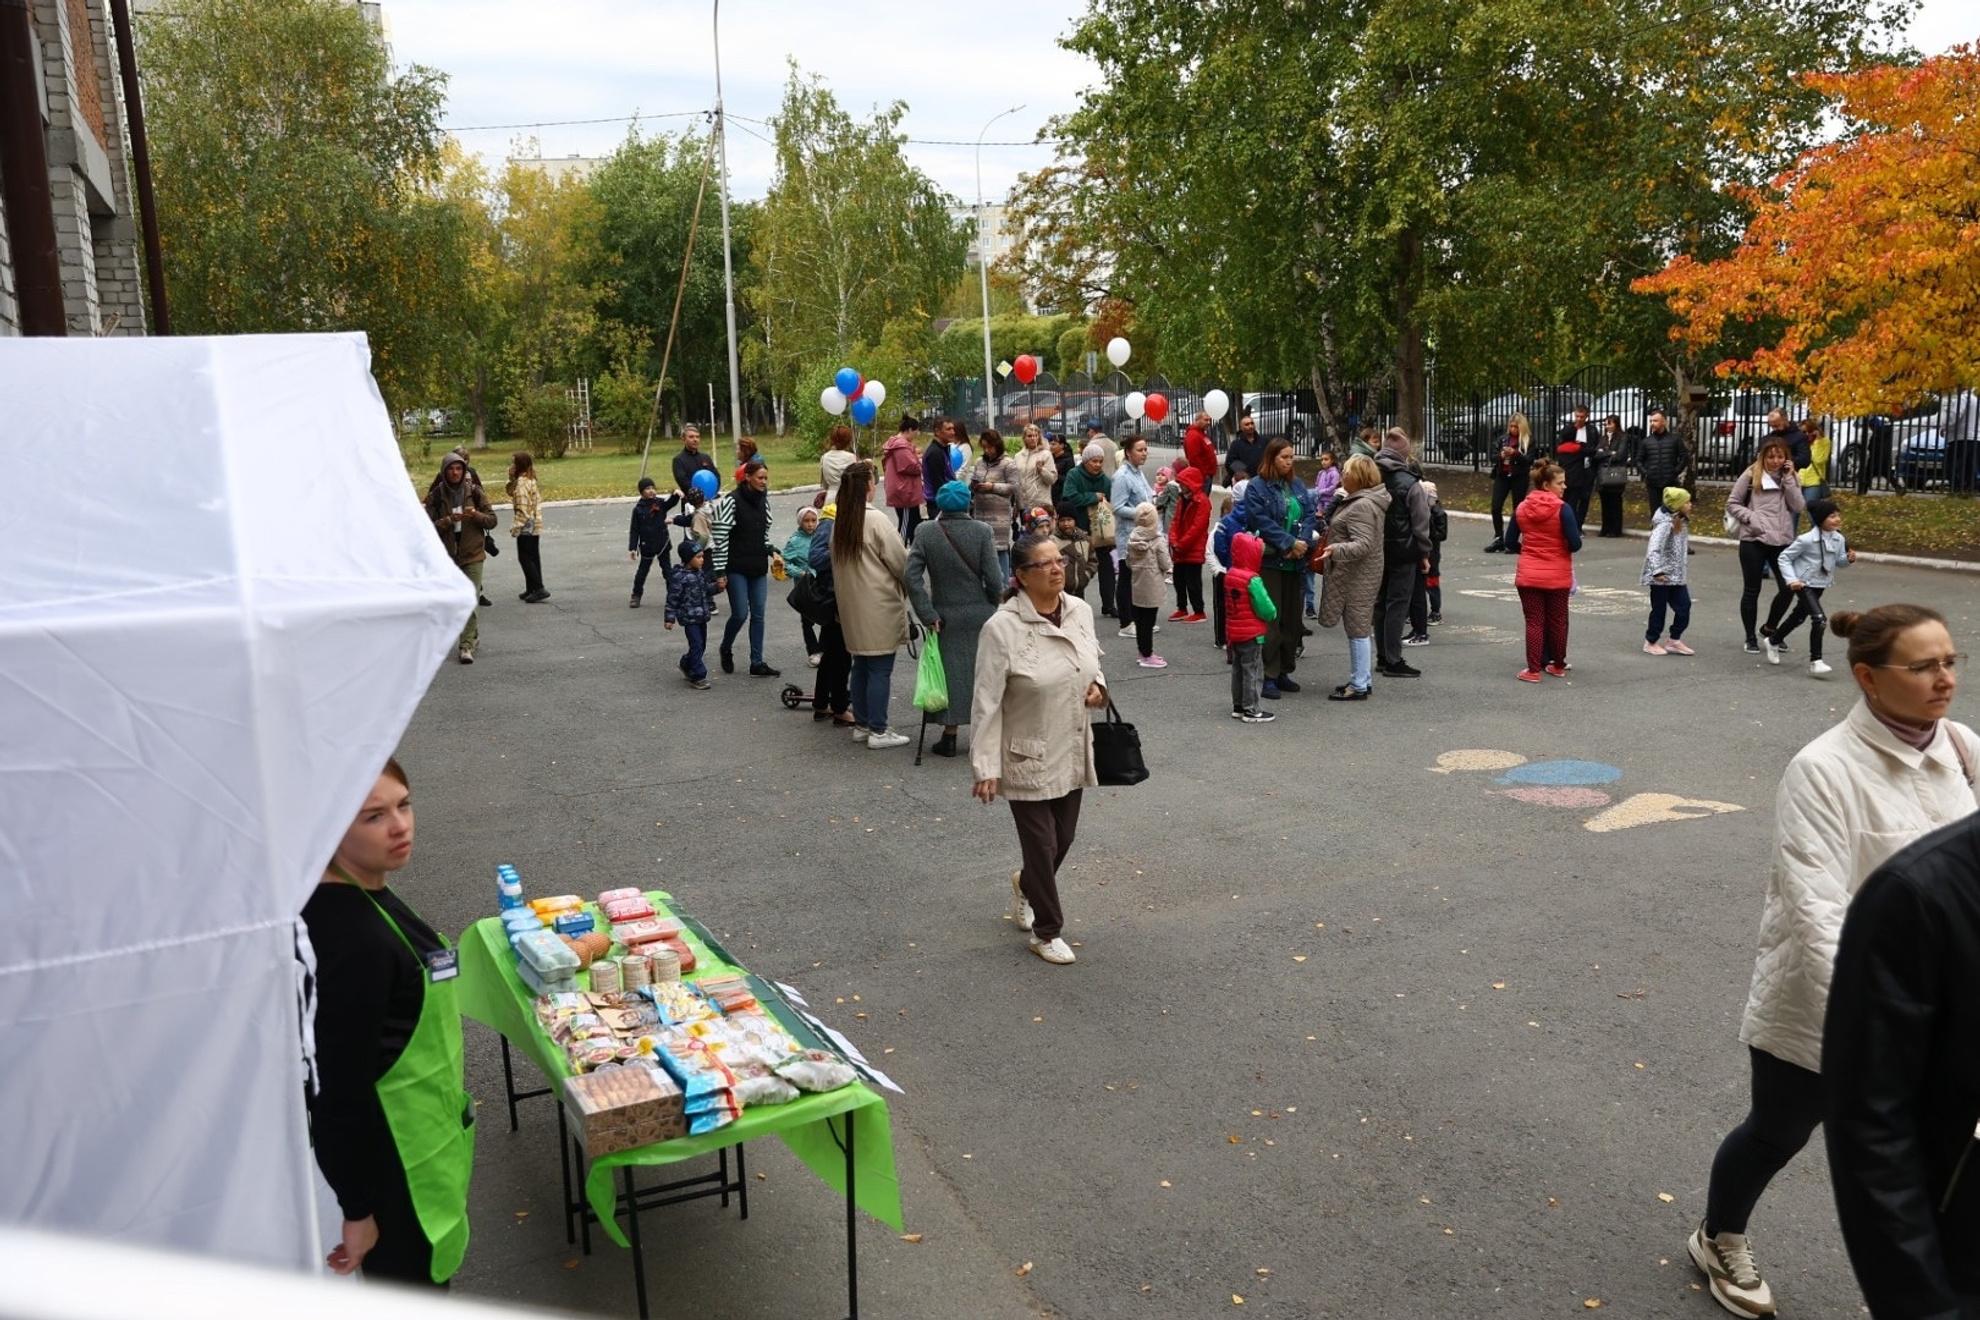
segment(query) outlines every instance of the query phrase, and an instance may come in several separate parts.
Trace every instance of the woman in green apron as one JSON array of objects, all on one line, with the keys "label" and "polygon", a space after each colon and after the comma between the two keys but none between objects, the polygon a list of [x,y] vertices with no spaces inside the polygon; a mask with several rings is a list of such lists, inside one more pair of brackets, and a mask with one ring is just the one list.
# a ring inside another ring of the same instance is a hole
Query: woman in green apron
[{"label": "woman in green apron", "polygon": [[467,1193],[473,1154],[473,1106],[463,1087],[462,1035],[455,997],[456,951],[386,885],[387,876],[408,864],[413,844],[414,818],[407,776],[396,761],[388,761],[302,913],[314,951],[318,1084],[308,1099],[317,1164],[339,1200],[343,1218],[341,1242],[328,1253],[328,1268],[344,1275],[361,1269],[368,1279],[443,1285],[460,1266],[468,1238]]}]

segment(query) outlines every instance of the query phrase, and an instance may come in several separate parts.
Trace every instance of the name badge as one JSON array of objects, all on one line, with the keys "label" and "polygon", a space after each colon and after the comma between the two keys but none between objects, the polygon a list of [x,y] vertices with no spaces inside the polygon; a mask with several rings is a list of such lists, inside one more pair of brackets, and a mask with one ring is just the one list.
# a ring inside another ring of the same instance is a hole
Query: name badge
[{"label": "name badge", "polygon": [[455,979],[458,974],[458,953],[456,949],[449,948],[428,952],[425,957],[430,982],[437,983]]}]

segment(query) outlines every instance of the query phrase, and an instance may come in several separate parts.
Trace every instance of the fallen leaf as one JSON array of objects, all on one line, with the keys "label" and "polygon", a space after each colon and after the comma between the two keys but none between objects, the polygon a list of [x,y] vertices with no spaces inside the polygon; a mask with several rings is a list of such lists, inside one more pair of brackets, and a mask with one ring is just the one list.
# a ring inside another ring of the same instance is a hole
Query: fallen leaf
[{"label": "fallen leaf", "polygon": [[1292,960],[1297,963],[1302,963],[1307,960],[1307,955],[1293,955]]},{"label": "fallen leaf", "polygon": [[1259,1267],[1255,1272],[1259,1277],[1269,1277],[1272,1273],[1271,1269],[1263,1267]]},{"label": "fallen leaf", "polygon": [[1633,1064],[1634,1069],[1639,1070],[1644,1070],[1646,1067],[1645,1063],[1638,1061]]},{"label": "fallen leaf", "polygon": [[1559,1199],[1551,1196],[1547,1198],[1547,1205],[1551,1208],[1557,1208],[1560,1204]]},{"label": "fallen leaf", "polygon": [[1658,1192],[1657,1199],[1661,1202],[1668,1204],[1674,1202],[1675,1198],[1672,1194],[1665,1192]]},{"label": "fallen leaf", "polygon": [[1285,1112],[1288,1114],[1293,1114],[1297,1112],[1296,1107],[1289,1106]]},{"label": "fallen leaf", "polygon": [[581,1263],[581,1258],[573,1258],[564,1262],[563,1267],[566,1270],[573,1270],[579,1267]]},{"label": "fallen leaf", "polygon": [[924,1235],[920,1233],[901,1234],[901,1241],[911,1244],[920,1244],[923,1240]]},{"label": "fallen leaf", "polygon": [[883,1050],[883,1054],[891,1055],[895,1051],[894,1047],[885,1047]]},{"label": "fallen leaf", "polygon": [[1159,1181],[1159,1186],[1166,1189],[1172,1187],[1172,1183],[1167,1179]]},{"label": "fallen leaf", "polygon": [[1250,1114],[1255,1117],[1263,1117],[1263,1111],[1259,1109],[1253,1109]]},{"label": "fallen leaf", "polygon": [[1021,1278],[1026,1277],[1033,1271],[1033,1262],[1026,1261],[1014,1271],[1015,1275]]},{"label": "fallen leaf", "polygon": [[1419,1203],[1426,1205],[1432,1204],[1431,1198],[1427,1196],[1419,1197]]},{"label": "fallen leaf", "polygon": [[1242,1138],[1236,1134],[1230,1134],[1227,1138],[1227,1143],[1235,1145],[1242,1144]]},{"label": "fallen leaf", "polygon": [[1506,988],[1506,981],[1497,981],[1490,984],[1493,990],[1502,990]]},{"label": "fallen leaf", "polygon": [[1233,1293],[1231,1296],[1231,1301],[1233,1305],[1241,1306],[1245,1304],[1245,1300],[1243,1296],[1238,1294]]},{"label": "fallen leaf", "polygon": [[527,1218],[530,1212],[526,1210],[514,1212],[514,1216],[517,1220],[521,1220]]},{"label": "fallen leaf", "polygon": [[1583,1305],[1585,1309],[1600,1309],[1603,1305],[1602,1299],[1591,1297],[1584,1300]]},{"label": "fallen leaf", "polygon": [[973,1158],[973,1155],[965,1152],[962,1156],[963,1159],[968,1160]]},{"label": "fallen leaf", "polygon": [[1031,1020],[1034,1024],[1043,1022],[1044,1020],[1042,1016],[1036,1016]]}]

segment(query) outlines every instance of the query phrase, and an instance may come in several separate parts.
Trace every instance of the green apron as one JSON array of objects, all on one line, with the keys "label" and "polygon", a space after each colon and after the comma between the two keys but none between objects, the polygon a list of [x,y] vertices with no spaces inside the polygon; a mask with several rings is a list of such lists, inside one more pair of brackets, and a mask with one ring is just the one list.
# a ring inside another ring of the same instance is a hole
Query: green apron
[{"label": "green apron", "polygon": [[372,904],[425,970],[422,1007],[414,1032],[393,1066],[375,1083],[402,1167],[420,1225],[431,1247],[431,1276],[435,1283],[445,1283],[461,1266],[468,1240],[467,1190],[472,1170],[474,1138],[472,1102],[464,1089],[463,1038],[457,1002],[452,947],[441,935],[444,957],[435,956],[440,966],[421,955],[384,907],[371,897]]}]

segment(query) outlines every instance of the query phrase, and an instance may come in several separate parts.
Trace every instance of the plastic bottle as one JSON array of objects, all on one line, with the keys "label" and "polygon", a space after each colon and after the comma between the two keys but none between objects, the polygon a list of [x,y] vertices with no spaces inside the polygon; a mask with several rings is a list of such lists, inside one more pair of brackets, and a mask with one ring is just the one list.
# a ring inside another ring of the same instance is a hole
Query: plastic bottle
[{"label": "plastic bottle", "polygon": [[513,866],[505,863],[497,866],[496,876],[500,898],[500,906],[503,911],[522,906],[524,902],[522,886],[519,875]]}]

